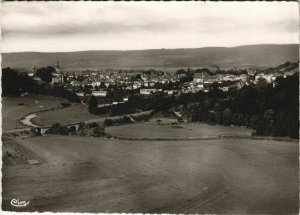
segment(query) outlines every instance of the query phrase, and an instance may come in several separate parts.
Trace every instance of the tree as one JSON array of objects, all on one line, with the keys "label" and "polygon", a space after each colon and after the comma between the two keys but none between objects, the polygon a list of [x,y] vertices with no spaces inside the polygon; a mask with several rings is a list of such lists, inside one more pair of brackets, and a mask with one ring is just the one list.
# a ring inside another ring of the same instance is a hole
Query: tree
[{"label": "tree", "polygon": [[185,74],[185,70],[183,69],[181,69],[177,71],[176,72],[177,75],[184,74]]},{"label": "tree", "polygon": [[52,81],[52,73],[56,71],[55,70],[53,67],[49,66],[45,67],[37,69],[36,74],[36,76],[40,78],[43,81],[48,83]]},{"label": "tree", "polygon": [[2,69],[2,95],[5,96],[18,96],[24,92],[26,92],[30,93],[36,90],[37,89],[37,85],[34,80],[30,78],[27,74],[28,73],[22,73],[20,74],[14,70],[13,70],[9,68],[6,68]]},{"label": "tree", "polygon": [[105,134],[105,130],[104,125],[97,125],[93,130],[93,134],[98,137],[106,135]]},{"label": "tree", "polygon": [[97,109],[98,105],[98,102],[95,96],[91,96],[89,99],[88,104],[88,109],[90,113],[95,113]]},{"label": "tree", "polygon": [[223,112],[223,116],[222,114],[223,118],[223,121],[224,125],[230,125],[231,121],[232,113],[230,109],[231,108],[226,108]]},{"label": "tree", "polygon": [[7,95],[14,96],[18,96],[19,94],[20,86],[20,79],[18,73],[10,68],[5,68],[3,69],[2,70],[2,94],[5,96],[9,96]]},{"label": "tree", "polygon": [[86,94],[91,94],[93,88],[92,85],[85,84],[83,88],[83,90],[85,93]]},{"label": "tree", "polygon": [[266,87],[268,83],[267,80],[261,77],[258,79],[257,86],[259,89]]},{"label": "tree", "polygon": [[100,82],[102,83],[100,84],[99,88],[104,89],[106,88],[106,86],[104,82]]}]

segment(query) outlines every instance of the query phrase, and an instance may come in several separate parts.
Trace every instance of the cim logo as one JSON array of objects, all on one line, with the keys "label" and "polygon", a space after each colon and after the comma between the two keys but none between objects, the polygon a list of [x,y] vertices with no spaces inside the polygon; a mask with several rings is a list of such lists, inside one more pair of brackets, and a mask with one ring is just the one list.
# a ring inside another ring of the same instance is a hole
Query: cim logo
[{"label": "cim logo", "polygon": [[12,206],[20,208],[25,207],[31,202],[29,201],[21,201],[18,199],[12,199],[10,202],[10,203]]}]

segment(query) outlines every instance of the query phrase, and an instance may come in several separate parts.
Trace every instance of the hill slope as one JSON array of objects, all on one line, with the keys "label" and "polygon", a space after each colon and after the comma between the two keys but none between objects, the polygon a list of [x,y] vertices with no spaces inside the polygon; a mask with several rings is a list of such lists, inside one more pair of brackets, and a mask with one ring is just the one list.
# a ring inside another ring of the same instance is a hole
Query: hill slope
[{"label": "hill slope", "polygon": [[168,49],[146,50],[122,51],[91,51],[69,52],[45,53],[33,52],[11,53],[2,53],[2,67],[8,67],[29,68],[34,65],[38,67],[43,66],[54,65],[58,59],[64,68],[133,68],[138,67],[143,68],[151,67],[155,68],[179,67],[185,67],[189,66],[194,67],[218,65],[220,67],[258,66],[275,66],[287,61],[298,61],[299,52],[299,48],[298,44],[290,44],[286,45],[251,45],[228,48],[224,47],[212,47],[192,49]]}]

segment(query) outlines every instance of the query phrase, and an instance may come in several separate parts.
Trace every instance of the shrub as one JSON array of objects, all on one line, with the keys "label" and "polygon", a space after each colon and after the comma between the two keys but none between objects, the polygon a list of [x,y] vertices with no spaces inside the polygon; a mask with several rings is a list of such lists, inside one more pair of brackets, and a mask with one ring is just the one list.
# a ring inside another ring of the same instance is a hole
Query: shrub
[{"label": "shrub", "polygon": [[111,119],[105,119],[104,121],[104,125],[110,126],[113,125],[113,120]]},{"label": "shrub", "polygon": [[76,131],[76,127],[74,126],[70,126],[69,128],[69,132],[73,132]]},{"label": "shrub", "polygon": [[89,124],[88,127],[91,128],[95,128],[99,126],[96,122],[93,122]]},{"label": "shrub", "polygon": [[101,126],[99,125],[93,129],[93,133],[94,135],[99,137],[100,136],[104,136],[105,132],[104,126]]},{"label": "shrub", "polygon": [[69,129],[65,126],[60,125],[59,123],[56,123],[52,125],[52,126],[46,133],[52,134],[67,135],[69,134]]}]

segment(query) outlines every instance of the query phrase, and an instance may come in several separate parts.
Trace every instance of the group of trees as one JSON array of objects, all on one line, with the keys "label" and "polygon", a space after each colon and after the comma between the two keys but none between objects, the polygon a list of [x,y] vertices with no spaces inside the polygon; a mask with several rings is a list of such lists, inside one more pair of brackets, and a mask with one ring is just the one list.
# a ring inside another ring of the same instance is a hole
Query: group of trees
[{"label": "group of trees", "polygon": [[259,86],[247,86],[238,91],[232,91],[226,95],[219,94],[217,97],[216,94],[204,97],[197,102],[187,104],[185,107],[185,113],[190,116],[192,121],[198,121],[228,125],[233,125],[244,126],[254,128],[256,135],[288,136],[294,138],[298,138],[299,134],[298,119],[299,114],[298,107],[299,101],[298,92],[298,75],[294,75],[286,78],[278,78],[276,81],[276,87],[274,87],[270,84],[258,87]]},{"label": "group of trees", "polygon": [[56,71],[55,70],[54,67],[50,66],[46,66],[48,67],[44,67],[37,69],[37,70],[35,75],[41,79],[43,81],[49,83],[52,81],[52,73]]},{"label": "group of trees", "polygon": [[222,70],[218,68],[216,71],[212,71],[207,68],[199,68],[192,71],[189,67],[187,70],[181,69],[177,71],[176,72],[177,75],[185,75],[186,77],[190,77],[194,76],[195,73],[203,73],[211,76],[219,74],[226,74],[237,75],[248,74],[247,70],[244,69],[240,70],[232,70],[234,69],[226,70]]},{"label": "group of trees", "polygon": [[133,113],[138,111],[157,110],[157,111],[161,110],[165,110],[171,108],[173,104],[174,105],[176,100],[175,96],[167,96],[163,94],[158,93],[147,97],[137,94],[130,95],[128,99],[128,102],[121,103],[114,105],[106,106],[102,107],[98,107],[98,102],[96,97],[94,96],[90,96],[87,102],[88,106],[88,109],[90,113],[101,115],[102,114],[107,114],[112,116]]},{"label": "group of trees", "polygon": [[8,67],[9,68],[6,68],[2,69],[2,95],[5,96],[20,96],[22,93],[27,92],[32,93],[37,86],[35,82],[26,74],[28,73],[20,73],[20,74],[16,71]]},{"label": "group of trees", "polygon": [[45,83],[37,83],[33,78],[29,77],[27,73],[20,73],[10,68],[3,68],[2,71],[2,96],[19,96],[23,94],[24,93],[30,93],[44,95],[49,95],[63,98],[67,99],[71,102],[80,102],[80,101],[76,94],[73,92],[65,89],[64,86],[50,86],[49,84]]},{"label": "group of trees", "polygon": [[290,61],[286,62],[278,66],[273,68],[269,68],[261,70],[261,72],[265,73],[282,72],[288,72],[296,69],[299,68],[299,61],[297,62],[288,62]]},{"label": "group of trees", "polygon": [[47,88],[46,92],[45,94],[58,97],[64,98],[68,100],[73,103],[79,103],[80,101],[80,100],[76,94],[75,92],[65,89],[64,86],[52,86],[51,88]]},{"label": "group of trees", "polygon": [[46,132],[48,134],[68,135],[74,135],[78,134],[84,136],[88,135],[89,136],[93,136],[100,137],[105,135],[104,124],[99,124],[95,122],[87,124],[85,123],[80,123],[78,126],[78,131],[76,131],[76,129],[75,125],[73,126],[62,125],[58,123],[53,124]]}]

